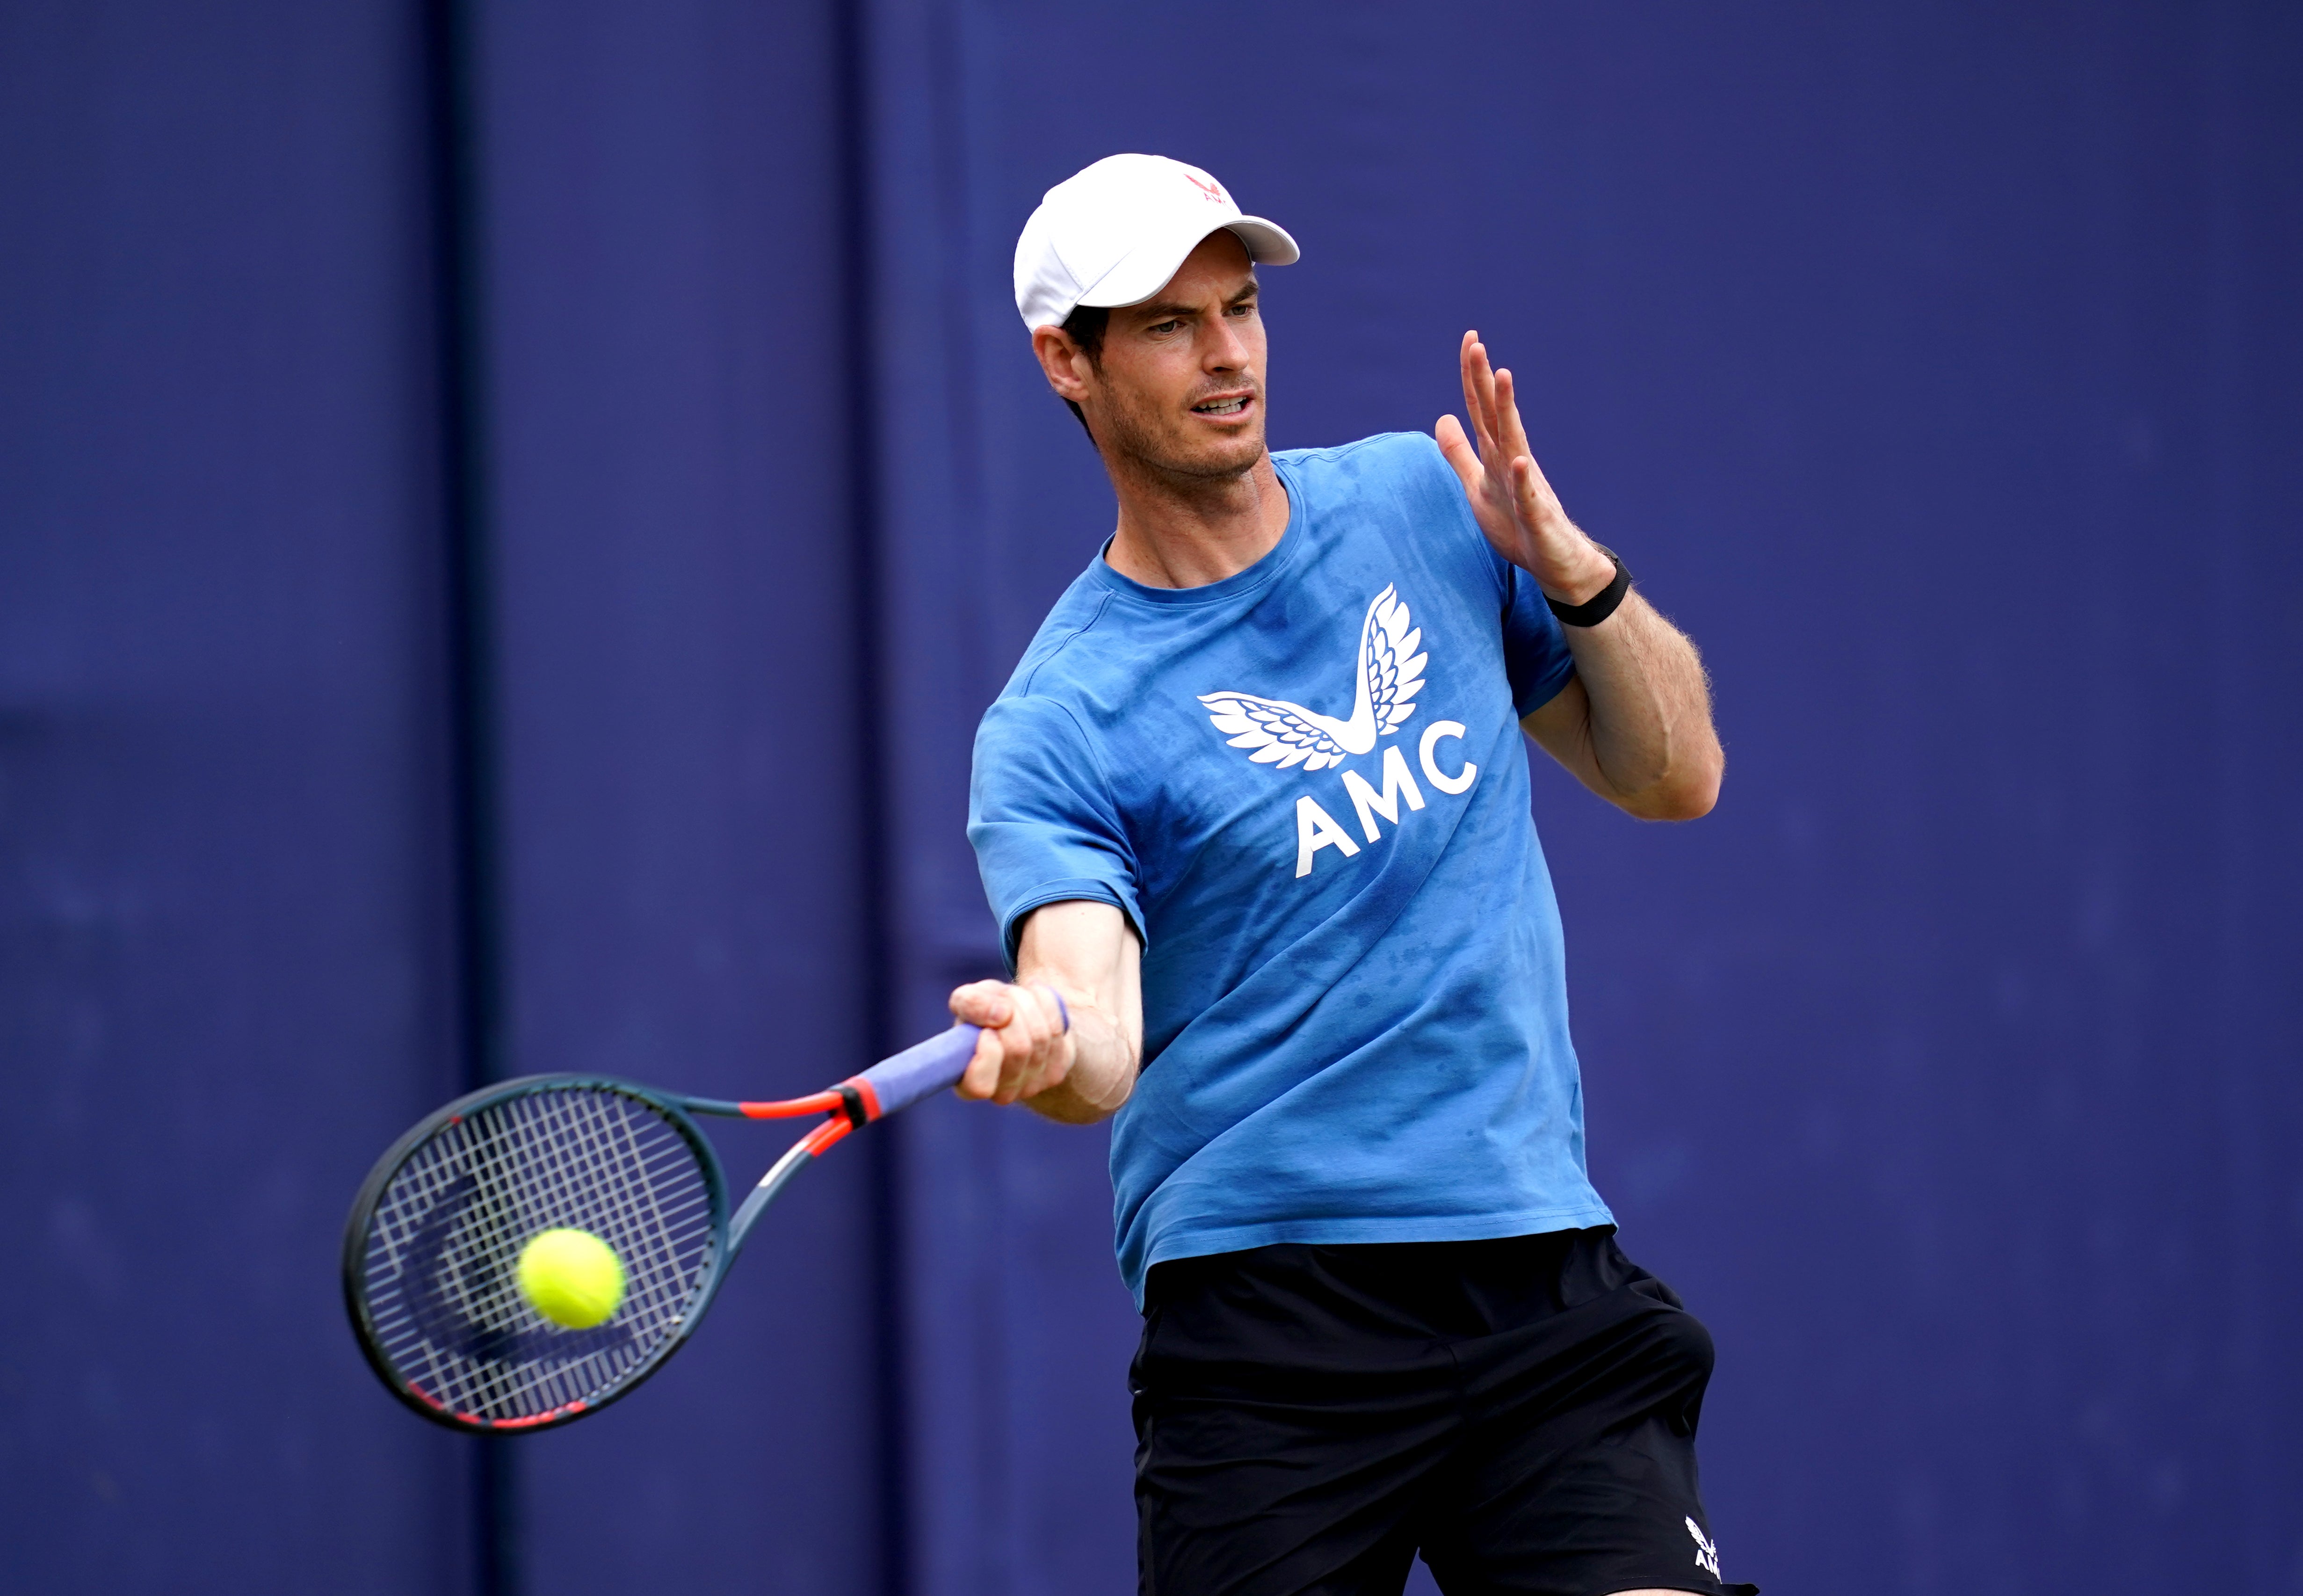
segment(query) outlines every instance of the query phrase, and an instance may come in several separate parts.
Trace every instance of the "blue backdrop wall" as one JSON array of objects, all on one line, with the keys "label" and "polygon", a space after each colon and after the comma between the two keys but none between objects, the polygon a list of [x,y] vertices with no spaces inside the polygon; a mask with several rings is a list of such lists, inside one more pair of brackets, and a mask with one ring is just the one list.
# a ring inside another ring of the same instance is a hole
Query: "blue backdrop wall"
[{"label": "blue backdrop wall", "polygon": [[754,1590],[965,1596],[1125,1589],[1133,1574],[1124,1366],[1135,1321],[1109,1261],[1102,1136],[937,1102],[840,1154],[798,1188],[696,1342],[642,1399],[483,1463],[374,1390],[338,1319],[331,1258],[344,1203],[375,1151],[473,1071],[593,1067],[713,1093],[797,1090],[939,1020],[941,992],[997,961],[960,824],[973,722],[1111,516],[1094,457],[1035,376],[1007,297],[1012,236],[1042,190],[1099,154],[1151,148],[1205,165],[1306,247],[1269,285],[1276,443],[1424,426],[1453,403],[1454,341],[1476,325],[1521,375],[1539,452],[1566,501],[1707,649],[1731,761],[1719,811],[1683,829],[1623,821],[1538,762],[1537,816],[1562,896],[1597,1177],[1634,1254],[1681,1288],[1722,1347],[1705,1432],[1708,1485],[1731,1571],[1778,1592],[2299,1590],[2302,1200],[2295,736],[2303,609],[2301,17],[2276,4],[1894,8],[1277,4],[1186,22],[1028,0],[133,4],[0,12],[0,1048],[16,1104],[0,1132],[0,1570],[39,1591]]},{"label": "blue backdrop wall", "polygon": [[21,1591],[457,1590],[470,1565],[471,1460],[464,1448],[368,1401],[327,1279],[349,1173],[374,1156],[377,1135],[460,1085],[440,517],[442,491],[422,38],[406,8],[382,1],[335,6],[8,5],[0,16],[0,1058],[11,1105],[0,1134],[0,1583]]}]

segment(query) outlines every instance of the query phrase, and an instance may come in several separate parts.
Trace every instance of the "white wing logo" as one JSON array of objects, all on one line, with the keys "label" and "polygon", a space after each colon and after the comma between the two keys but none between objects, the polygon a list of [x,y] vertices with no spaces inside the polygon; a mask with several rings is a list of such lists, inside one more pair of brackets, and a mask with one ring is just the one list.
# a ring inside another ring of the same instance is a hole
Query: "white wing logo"
[{"label": "white wing logo", "polygon": [[1717,1543],[1705,1535],[1691,1516],[1683,1520],[1697,1548],[1695,1562],[1716,1579],[1722,1578]]},{"label": "white wing logo", "polygon": [[1411,628],[1408,608],[1388,585],[1371,601],[1361,626],[1353,714],[1348,720],[1337,720],[1293,703],[1232,690],[1201,696],[1216,729],[1228,735],[1228,746],[1250,751],[1252,761],[1288,770],[1301,764],[1306,771],[1318,771],[1372,749],[1379,736],[1391,734],[1415,712],[1412,700],[1424,684],[1421,676],[1429,655],[1416,652],[1421,631]]}]

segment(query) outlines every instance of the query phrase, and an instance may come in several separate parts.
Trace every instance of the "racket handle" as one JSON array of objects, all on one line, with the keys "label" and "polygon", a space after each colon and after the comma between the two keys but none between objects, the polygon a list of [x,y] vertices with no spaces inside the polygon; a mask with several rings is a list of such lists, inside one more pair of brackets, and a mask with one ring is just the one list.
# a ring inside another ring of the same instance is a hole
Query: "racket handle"
[{"label": "racket handle", "polygon": [[979,1027],[961,1022],[944,1032],[872,1066],[851,1082],[864,1091],[873,1119],[892,1113],[957,1083],[974,1055]]},{"label": "racket handle", "polygon": [[[951,1028],[880,1062],[842,1085],[856,1089],[864,1100],[866,1121],[898,1111],[929,1095],[957,1085],[973,1057],[980,1027],[960,1021]],[[1050,986],[1044,989],[1057,1004],[1066,1033],[1070,1029],[1068,1006]]]}]

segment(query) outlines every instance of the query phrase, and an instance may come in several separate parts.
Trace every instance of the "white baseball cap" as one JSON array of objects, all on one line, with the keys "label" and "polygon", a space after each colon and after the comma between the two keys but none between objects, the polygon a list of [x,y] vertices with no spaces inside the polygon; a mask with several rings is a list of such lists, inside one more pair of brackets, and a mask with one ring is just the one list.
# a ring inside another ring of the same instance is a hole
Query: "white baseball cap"
[{"label": "white baseball cap", "polygon": [[1076,306],[1121,307],[1148,300],[1166,284],[1201,241],[1221,227],[1234,232],[1256,263],[1278,266],[1296,262],[1301,251],[1287,232],[1264,218],[1244,215],[1217,180],[1197,168],[1161,156],[1124,153],[1102,158],[1048,190],[1019,235],[1014,266],[1016,304],[1028,329],[1061,325]]}]

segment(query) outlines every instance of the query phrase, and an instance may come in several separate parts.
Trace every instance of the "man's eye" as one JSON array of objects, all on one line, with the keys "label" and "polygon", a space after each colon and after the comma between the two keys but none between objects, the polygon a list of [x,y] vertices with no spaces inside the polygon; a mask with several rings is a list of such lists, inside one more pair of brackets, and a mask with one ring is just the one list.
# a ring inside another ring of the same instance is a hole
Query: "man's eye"
[{"label": "man's eye", "polygon": [[1257,308],[1255,302],[1250,301],[1230,307],[1230,314],[1238,317],[1244,317],[1253,314]]},{"label": "man's eye", "polygon": [[1178,320],[1172,319],[1153,325],[1146,330],[1155,334],[1164,334],[1174,330],[1181,325]]}]

